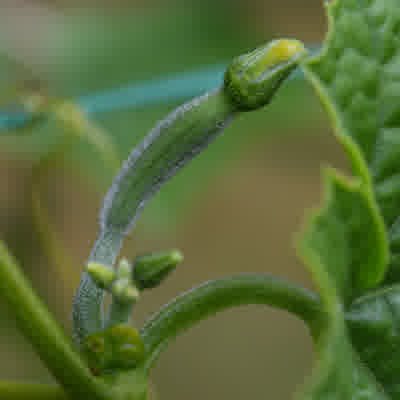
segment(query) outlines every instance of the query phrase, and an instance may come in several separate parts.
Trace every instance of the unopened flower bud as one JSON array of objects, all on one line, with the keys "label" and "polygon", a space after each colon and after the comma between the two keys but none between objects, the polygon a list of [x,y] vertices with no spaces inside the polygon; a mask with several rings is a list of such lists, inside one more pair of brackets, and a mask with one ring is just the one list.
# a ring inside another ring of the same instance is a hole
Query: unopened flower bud
[{"label": "unopened flower bud", "polygon": [[288,76],[307,52],[303,44],[296,40],[280,39],[271,42],[265,46],[258,48],[247,54],[235,58],[228,68],[225,74],[225,90],[230,96],[232,100],[239,110],[243,111],[256,109],[269,103],[272,97],[281,84]]},{"label": "unopened flower bud", "polygon": [[103,289],[107,289],[111,287],[112,284],[116,278],[116,274],[112,267],[107,266],[97,263],[89,262],[86,268],[88,273],[95,282],[97,286]]},{"label": "unopened flower bud", "polygon": [[156,253],[139,257],[135,261],[133,273],[133,277],[139,289],[148,289],[156,287],[175,269],[177,264],[184,260],[182,255],[178,250],[162,253]]}]

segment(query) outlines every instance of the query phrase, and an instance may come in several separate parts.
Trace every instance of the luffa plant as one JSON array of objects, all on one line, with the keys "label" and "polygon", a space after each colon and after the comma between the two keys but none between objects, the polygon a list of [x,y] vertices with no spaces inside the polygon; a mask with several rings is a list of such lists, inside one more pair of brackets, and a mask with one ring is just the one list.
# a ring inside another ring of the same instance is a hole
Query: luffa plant
[{"label": "luffa plant", "polygon": [[[319,56],[309,58],[300,42],[291,40],[278,40],[234,60],[226,72],[222,87],[180,107],[156,126],[125,162],[105,199],[100,218],[100,232],[84,272],[73,306],[75,345],[71,344],[28,285],[5,246],[0,247],[0,289],[14,311],[19,325],[63,388],[0,382],[1,398],[65,399],[70,398],[130,400],[144,399],[147,393],[149,372],[159,354],[171,340],[204,318],[231,307],[246,304],[263,304],[284,309],[295,314],[307,324],[317,349],[317,359],[310,381],[299,396],[304,399],[372,399],[400,399],[400,217],[400,8],[396,0],[336,0],[327,4],[331,30]],[[162,185],[199,152],[232,120],[241,113],[262,107],[268,103],[281,83],[299,63],[327,109],[337,138],[343,145],[351,161],[353,176],[347,177],[329,168],[324,174],[326,190],[323,206],[314,213],[298,241],[299,253],[310,270],[319,294],[269,276],[241,275],[208,282],[178,297],[149,319],[139,331],[128,321],[141,292],[159,285],[183,257],[176,251],[139,257],[132,263],[123,259],[115,266],[123,239],[132,229],[141,210]],[[111,303],[104,318],[103,296],[107,292],[111,297]]]}]

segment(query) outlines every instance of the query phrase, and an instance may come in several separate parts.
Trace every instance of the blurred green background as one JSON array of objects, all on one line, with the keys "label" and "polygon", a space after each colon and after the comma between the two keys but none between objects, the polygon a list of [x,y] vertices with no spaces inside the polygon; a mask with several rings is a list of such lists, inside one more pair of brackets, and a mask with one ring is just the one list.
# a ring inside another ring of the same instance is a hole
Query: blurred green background
[{"label": "blurred green background", "polygon": [[[308,275],[294,253],[294,233],[300,229],[305,211],[320,202],[320,164],[346,167],[345,157],[332,136],[327,119],[310,88],[300,78],[286,84],[270,106],[258,112],[243,115],[204,153],[168,184],[147,208],[135,231],[126,243],[122,254],[129,257],[149,251],[180,248],[186,260],[163,286],[144,295],[135,311],[134,320],[138,324],[174,296],[206,280],[242,272],[270,273],[311,287]],[[43,1],[1,0],[0,5],[0,86],[2,99],[12,86],[34,75],[52,96],[67,98],[228,62],[233,57],[276,37],[294,37],[310,44],[320,43],[327,27],[321,0],[233,0],[115,1],[73,0]],[[39,291],[69,333],[71,329],[71,300],[97,229],[97,214],[104,194],[114,174],[84,138],[70,137],[63,141],[64,132],[53,122],[49,121],[24,131],[0,135],[0,237],[6,241]],[[312,366],[312,347],[308,332],[300,321],[280,311],[255,306],[232,310],[202,323],[172,344],[162,356],[153,374],[155,391],[162,399],[247,398],[267,398],[286,399],[301,386]],[[0,378],[48,382],[52,379],[15,328],[11,314],[2,301],[0,317]],[[176,102],[104,114],[97,121],[108,132],[122,160],[155,122],[176,106]],[[38,222],[32,190],[40,190],[43,223],[46,219],[54,234],[47,238]],[[42,174],[37,186],[37,162],[59,150]],[[47,248],[53,239],[62,250],[56,254]]]}]

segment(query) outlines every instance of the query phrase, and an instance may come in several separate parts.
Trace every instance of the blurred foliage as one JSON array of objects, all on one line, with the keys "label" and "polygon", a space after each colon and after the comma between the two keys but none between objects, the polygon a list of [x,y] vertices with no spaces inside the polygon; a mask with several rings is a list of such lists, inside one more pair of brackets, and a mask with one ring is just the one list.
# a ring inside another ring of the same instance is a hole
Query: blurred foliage
[{"label": "blurred foliage", "polygon": [[[43,58],[52,62],[46,64],[47,74],[44,78],[51,94],[60,97],[76,96],[166,75],[173,72],[181,72],[206,65],[225,62],[234,56],[253,47],[259,39],[251,38],[250,31],[240,19],[238,2],[228,8],[223,1],[214,5],[209,1],[184,6],[179,1],[173,6],[147,10],[128,10],[125,15],[120,14],[102,15],[92,12],[57,15],[56,21],[46,27],[48,42],[42,45]],[[281,92],[273,106],[254,115],[247,115],[228,129],[226,134],[171,184],[166,187],[147,212],[158,219],[171,216],[173,209],[180,209],[206,179],[219,176],[227,160],[234,159],[238,149],[251,143],[249,136],[273,134],[277,129],[277,122],[285,122],[287,116],[284,110],[291,109],[291,120],[304,120],[310,107],[304,100],[304,95],[312,102],[310,93],[302,82],[290,82],[287,88]],[[108,132],[119,150],[121,160],[126,158],[133,146],[138,143],[155,122],[177,105],[172,105],[108,113],[100,117],[100,122]],[[67,134],[51,119],[30,132],[2,138],[0,143],[10,156],[35,159],[58,148],[63,135]],[[103,188],[111,182],[114,172],[108,168],[93,148],[85,141],[72,138],[65,141],[65,160],[69,168],[78,166],[90,176],[95,176]],[[12,82],[11,71],[19,71],[3,61],[0,75]],[[156,212],[168,208],[168,214]]]}]

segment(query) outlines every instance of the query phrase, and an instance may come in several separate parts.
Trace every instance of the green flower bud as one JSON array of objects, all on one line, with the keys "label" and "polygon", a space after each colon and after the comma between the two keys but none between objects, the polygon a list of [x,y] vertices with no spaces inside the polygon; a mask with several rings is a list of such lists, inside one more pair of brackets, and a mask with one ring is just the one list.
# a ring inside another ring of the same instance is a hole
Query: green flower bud
[{"label": "green flower bud", "polygon": [[183,261],[183,256],[178,250],[162,253],[155,253],[143,256],[137,258],[134,265],[133,278],[136,284],[139,289],[148,289],[156,287],[175,269],[177,264]]},{"label": "green flower bud", "polygon": [[131,369],[144,359],[145,350],[143,342],[137,329],[122,324],[118,324],[111,328],[91,335],[87,338],[83,345],[83,352],[88,362],[89,366],[96,375],[100,375],[106,372],[121,369]]},{"label": "green flower bud", "polygon": [[113,297],[113,300],[115,300],[119,303],[126,304],[135,304],[139,297],[139,291],[132,283],[129,279],[125,279],[117,279],[113,284],[111,288],[111,293]]},{"label": "green flower bud", "polygon": [[307,52],[303,44],[296,40],[280,39],[282,40],[276,40],[247,54],[235,58],[225,73],[225,90],[230,96],[232,100],[239,110],[243,111],[256,109],[269,103],[272,97],[281,84],[288,76]]},{"label": "green flower bud", "polygon": [[91,262],[90,261],[86,267],[86,270],[91,277],[95,282],[97,286],[103,289],[109,289],[116,278],[116,272],[110,267],[98,263]]},{"label": "green flower bud", "polygon": [[124,279],[130,279],[132,275],[132,266],[128,260],[126,258],[122,258],[119,263],[118,268],[118,277]]},{"label": "green flower bud", "polygon": [[108,364],[109,368],[116,368],[127,369],[134,368],[138,363],[144,359],[145,350],[143,342],[137,329],[122,324],[118,324],[107,331],[107,339],[111,346],[113,356]]}]

